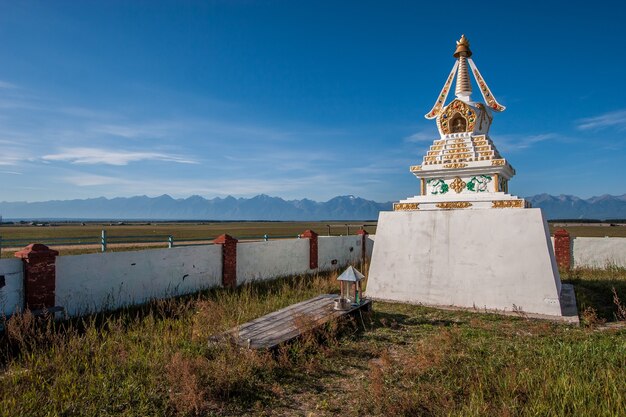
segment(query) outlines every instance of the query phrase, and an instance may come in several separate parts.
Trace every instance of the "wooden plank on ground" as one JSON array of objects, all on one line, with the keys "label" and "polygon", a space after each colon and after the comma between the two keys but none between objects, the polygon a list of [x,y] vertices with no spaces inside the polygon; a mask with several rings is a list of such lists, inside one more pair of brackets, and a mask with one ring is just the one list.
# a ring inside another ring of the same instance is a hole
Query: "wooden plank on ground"
[{"label": "wooden plank on ground", "polygon": [[325,295],[321,296],[318,296],[308,300],[284,308],[260,317],[251,321],[238,326],[238,330],[242,331],[249,327],[253,327],[257,328],[264,323],[268,322],[269,323],[273,322],[291,314],[298,313],[311,308],[311,306],[321,303],[326,303],[329,298],[334,300],[335,296],[333,295]]},{"label": "wooden plank on ground", "polygon": [[315,311],[319,310],[320,307],[328,304],[332,305],[332,299],[329,303],[328,299],[318,299],[313,302],[301,307],[297,309],[284,309],[281,314],[257,323],[256,325],[247,327],[239,330],[240,335],[244,333],[248,335],[247,337],[254,336],[264,332],[271,328],[275,328],[293,323],[295,317],[308,315]]},{"label": "wooden plank on ground", "polygon": [[236,327],[211,338],[211,341],[230,340],[242,346],[253,348],[274,348],[280,344],[293,339],[308,331],[320,326],[333,319],[338,318],[362,309],[370,309],[371,301],[366,299],[362,305],[355,306],[348,310],[334,310],[334,301],[339,295],[325,294],[292,305],[268,314]]}]

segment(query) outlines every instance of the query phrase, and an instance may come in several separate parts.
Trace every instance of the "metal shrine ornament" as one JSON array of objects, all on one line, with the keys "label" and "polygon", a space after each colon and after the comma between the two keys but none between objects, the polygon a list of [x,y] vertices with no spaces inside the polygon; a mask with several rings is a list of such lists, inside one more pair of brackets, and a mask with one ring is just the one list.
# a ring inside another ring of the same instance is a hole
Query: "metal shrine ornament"
[{"label": "metal shrine ornament", "polygon": [[461,39],[455,43],[457,46],[453,55],[457,59],[437,99],[434,106],[425,116],[426,119],[433,119],[441,114],[446,100],[451,89],[452,82],[456,74],[456,86],[455,93],[457,97],[468,104],[472,104],[470,97],[472,90],[470,77],[467,64],[471,67],[472,72],[482,95],[489,108],[500,113],[507,108],[500,104],[496,99],[483,78],[475,64],[471,58],[472,54],[469,42],[463,34]]},{"label": "metal shrine ornament", "polygon": [[365,277],[362,273],[357,270],[352,266],[349,266],[337,279],[340,283],[340,297],[335,300],[334,310],[346,310],[363,303],[362,287],[361,282]]}]

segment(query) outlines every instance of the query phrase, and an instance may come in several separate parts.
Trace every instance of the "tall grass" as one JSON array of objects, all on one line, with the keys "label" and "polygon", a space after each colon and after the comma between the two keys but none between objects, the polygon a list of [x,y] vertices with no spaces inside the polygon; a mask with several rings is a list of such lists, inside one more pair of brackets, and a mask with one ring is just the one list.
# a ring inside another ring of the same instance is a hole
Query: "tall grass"
[{"label": "tall grass", "polygon": [[109,315],[101,314],[66,322],[36,319],[30,312],[12,317],[6,324],[6,332],[3,337],[1,356],[3,367],[0,377],[1,396],[0,413],[9,416],[66,415],[161,415],[165,413],[187,415],[203,413],[210,409],[219,409],[233,396],[237,405],[247,405],[263,391],[259,386],[272,371],[274,361],[265,353],[237,349],[227,345],[211,347],[207,344],[209,336],[256,317],[324,292],[336,291],[335,275],[285,279],[270,283],[245,286],[236,290],[214,290],[193,297],[156,301],[140,308],[122,310]]},{"label": "tall grass", "polygon": [[[255,351],[226,344],[207,344],[210,336],[267,313],[322,293],[337,292],[336,274],[299,277],[249,285],[234,290],[218,289],[193,296],[153,302],[146,306],[64,322],[37,319],[28,313],[10,319],[0,344],[0,416],[89,416],[302,415],[358,415],[403,416],[430,415],[482,416],[545,415],[626,415],[626,332],[622,326],[607,327],[604,323],[620,324],[626,296],[626,270],[575,270],[562,278],[575,283],[580,307],[595,309],[597,321],[578,327],[548,322],[468,312],[454,312],[401,304],[375,303],[374,312],[347,322],[334,322],[274,351]],[[293,317],[296,324],[305,330],[310,325],[306,317]]]}]

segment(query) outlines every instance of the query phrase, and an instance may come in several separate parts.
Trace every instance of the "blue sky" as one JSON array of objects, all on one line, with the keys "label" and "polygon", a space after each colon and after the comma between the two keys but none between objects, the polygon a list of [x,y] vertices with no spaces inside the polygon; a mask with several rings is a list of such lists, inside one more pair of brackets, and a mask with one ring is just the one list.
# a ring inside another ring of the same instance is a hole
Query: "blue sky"
[{"label": "blue sky", "polygon": [[349,2],[243,1],[232,0],[199,2],[117,1],[0,1],[0,201],[12,201],[169,194],[176,197],[252,196],[261,193],[288,198],[326,200],[337,195],[351,194],[380,201],[396,200],[417,194],[420,185],[407,168],[419,162],[437,133],[434,121],[424,120],[453,64],[454,43],[464,32],[471,43],[474,61],[506,111],[495,115],[490,135],[500,151],[518,171],[510,186],[511,193],[522,196],[544,193],[588,196],[626,193],[626,91],[624,77],[626,65],[626,7],[620,2],[461,2],[359,1]]}]

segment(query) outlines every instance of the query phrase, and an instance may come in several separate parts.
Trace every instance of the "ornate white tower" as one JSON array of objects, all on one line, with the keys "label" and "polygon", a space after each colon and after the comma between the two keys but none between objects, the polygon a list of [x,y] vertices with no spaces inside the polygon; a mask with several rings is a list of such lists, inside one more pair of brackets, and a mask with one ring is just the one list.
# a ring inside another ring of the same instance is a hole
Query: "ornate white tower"
[{"label": "ornate white tower", "polygon": [[[457,45],[454,55],[457,60],[433,108],[425,117],[436,121],[441,138],[435,140],[420,165],[411,166],[410,170],[421,180],[421,194],[394,204],[394,210],[472,209],[493,208],[523,208],[529,206],[524,200],[508,194],[508,182],[515,174],[515,170],[500,154],[489,136],[489,129],[493,120],[492,111],[501,112],[506,108],[499,104],[489,89],[471,58],[472,53],[466,38],[462,36]],[[468,62],[487,105],[471,100],[472,88],[468,67]],[[456,98],[443,107],[451,87],[456,73]]]},{"label": "ornate white tower", "polygon": [[[561,284],[547,225],[540,209],[533,209],[522,199],[508,194],[508,182],[515,174],[515,170],[499,153],[488,134],[494,112],[502,112],[506,108],[497,102],[471,58],[472,54],[468,40],[462,35],[454,53],[456,61],[433,108],[425,117],[436,121],[440,137],[434,141],[420,165],[411,166],[410,170],[421,182],[421,194],[393,204],[394,212],[380,212],[366,292],[375,299],[503,312],[518,312],[570,321],[578,321],[572,286]],[[471,69],[485,103],[472,101]],[[455,99],[444,105],[456,76]]]}]

